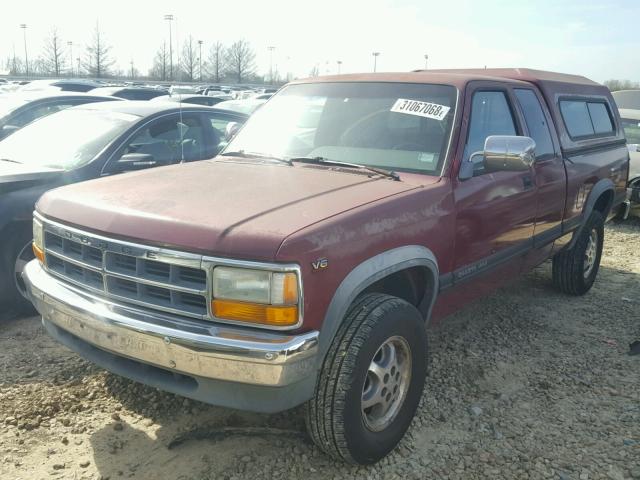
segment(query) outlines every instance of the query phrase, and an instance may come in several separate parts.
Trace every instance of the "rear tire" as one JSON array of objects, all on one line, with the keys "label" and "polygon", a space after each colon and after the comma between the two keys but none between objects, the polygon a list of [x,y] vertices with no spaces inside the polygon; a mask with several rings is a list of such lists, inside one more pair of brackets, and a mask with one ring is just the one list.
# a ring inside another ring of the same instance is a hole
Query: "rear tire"
[{"label": "rear tire", "polygon": [[312,439],[324,452],[337,459],[351,463],[368,464],[376,462],[393,450],[404,435],[414,416],[423,391],[427,367],[427,341],[424,320],[416,308],[404,300],[384,294],[370,293],[359,297],[350,308],[329,349],[318,377],[315,395],[306,405],[306,417],[307,429]]},{"label": "rear tire", "polygon": [[571,249],[560,252],[553,257],[553,285],[564,293],[577,296],[586,294],[591,288],[598,273],[601,258],[604,239],[604,217],[602,213],[594,210],[589,217],[574,245]]}]

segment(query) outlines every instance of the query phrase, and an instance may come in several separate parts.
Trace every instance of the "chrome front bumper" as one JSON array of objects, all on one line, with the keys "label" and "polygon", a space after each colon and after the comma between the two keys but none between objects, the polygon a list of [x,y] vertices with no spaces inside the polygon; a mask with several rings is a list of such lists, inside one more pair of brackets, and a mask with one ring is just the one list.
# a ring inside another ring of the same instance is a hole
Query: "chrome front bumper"
[{"label": "chrome front bumper", "polygon": [[291,335],[206,324],[202,321],[182,318],[112,303],[62,282],[46,272],[36,259],[26,265],[23,275],[28,296],[43,318],[43,322],[48,322],[93,346],[117,356],[126,358],[169,371],[198,378],[269,387],[282,387],[294,384],[315,375],[318,346],[318,331],[297,335]]}]

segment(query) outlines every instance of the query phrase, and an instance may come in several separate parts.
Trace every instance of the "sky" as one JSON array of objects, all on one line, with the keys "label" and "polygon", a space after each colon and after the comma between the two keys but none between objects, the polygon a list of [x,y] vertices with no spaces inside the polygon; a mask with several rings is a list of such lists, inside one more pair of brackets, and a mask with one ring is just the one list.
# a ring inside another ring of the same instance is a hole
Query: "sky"
[{"label": "sky", "polygon": [[429,68],[502,67],[529,67],[584,75],[600,82],[612,78],[640,81],[640,1],[636,0],[441,0],[436,2],[429,0],[244,0],[240,1],[108,0],[97,2],[70,0],[27,0],[5,4],[0,20],[0,61],[13,54],[24,57],[23,33],[19,24],[26,24],[27,46],[30,59],[38,56],[52,28],[56,27],[65,47],[68,40],[73,42],[73,57],[82,56],[98,21],[108,44],[112,46],[111,54],[121,69],[128,70],[131,61],[144,74],[151,67],[154,54],[169,36],[169,26],[164,14],[173,14],[174,63],[179,46],[188,35],[203,42],[203,59],[213,41],[228,44],[241,38],[250,42],[255,50],[257,71],[267,74],[270,64],[269,46],[275,47],[272,53],[273,66],[282,76],[305,77],[316,65],[320,74],[337,73],[339,60],[342,73],[373,71],[373,51],[381,52],[377,59],[377,71],[405,71],[424,67],[427,54]]}]

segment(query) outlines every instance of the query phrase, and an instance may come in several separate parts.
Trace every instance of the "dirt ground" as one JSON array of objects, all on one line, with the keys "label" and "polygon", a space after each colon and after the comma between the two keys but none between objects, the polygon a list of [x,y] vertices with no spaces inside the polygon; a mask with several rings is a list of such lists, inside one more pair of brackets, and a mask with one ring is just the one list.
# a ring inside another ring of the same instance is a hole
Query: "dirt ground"
[{"label": "dirt ground", "polygon": [[399,448],[377,465],[365,468],[337,464],[313,447],[305,434],[301,409],[270,416],[246,413],[204,405],[130,382],[96,368],[47,337],[37,317],[5,321],[0,326],[0,479],[217,479],[303,478],[308,479],[359,478],[447,478],[612,479],[640,479],[640,356],[628,356],[629,343],[640,338],[640,220],[607,226],[604,254],[598,280],[590,293],[580,298],[564,296],[552,290],[548,263],[513,284],[454,315],[430,330],[431,364],[427,387],[414,423]]}]

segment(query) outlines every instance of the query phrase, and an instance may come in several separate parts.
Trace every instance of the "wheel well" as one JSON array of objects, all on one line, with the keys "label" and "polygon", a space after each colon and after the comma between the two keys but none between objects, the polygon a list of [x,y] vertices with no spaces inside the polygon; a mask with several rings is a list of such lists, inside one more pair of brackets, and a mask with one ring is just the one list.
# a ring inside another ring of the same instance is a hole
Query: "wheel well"
[{"label": "wheel well", "polygon": [[600,195],[596,201],[594,205],[593,210],[597,210],[605,216],[607,215],[612,205],[614,195],[612,190],[607,190]]},{"label": "wheel well", "polygon": [[391,274],[377,281],[366,288],[362,293],[385,293],[402,299],[415,306],[422,313],[423,317],[427,316],[430,305],[431,296],[434,292],[435,282],[434,276],[430,269],[423,267],[412,267]]}]

